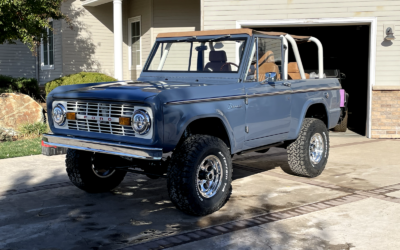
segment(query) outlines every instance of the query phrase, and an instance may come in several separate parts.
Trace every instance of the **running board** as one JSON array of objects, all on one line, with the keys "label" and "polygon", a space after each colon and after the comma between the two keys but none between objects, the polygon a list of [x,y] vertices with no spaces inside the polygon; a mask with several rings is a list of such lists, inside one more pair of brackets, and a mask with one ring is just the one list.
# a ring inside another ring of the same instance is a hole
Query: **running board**
[{"label": "running board", "polygon": [[238,155],[239,155],[251,152],[264,150],[272,147],[276,147],[284,144],[283,140],[282,142],[271,144],[259,147],[246,150],[239,152]]},{"label": "running board", "polygon": [[165,178],[167,178],[167,175],[161,174],[163,175],[159,174],[156,174],[143,171],[130,169],[130,167],[117,167],[114,169],[118,169],[118,170],[132,173],[146,175],[152,175],[156,177]]}]

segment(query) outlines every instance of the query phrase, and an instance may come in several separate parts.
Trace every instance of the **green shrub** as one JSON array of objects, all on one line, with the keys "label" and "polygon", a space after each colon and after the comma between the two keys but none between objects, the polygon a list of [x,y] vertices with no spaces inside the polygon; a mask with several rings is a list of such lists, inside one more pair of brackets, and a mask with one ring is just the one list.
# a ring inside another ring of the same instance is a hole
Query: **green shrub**
[{"label": "green shrub", "polygon": [[39,98],[40,96],[40,91],[38,81],[34,78],[26,78],[22,77],[18,78],[9,77],[11,76],[0,75],[0,93],[14,93],[16,92],[25,94],[29,95],[34,98]]},{"label": "green shrub", "polygon": [[108,82],[112,81],[116,81],[117,80],[105,74],[90,72],[80,72],[82,73],[73,74],[58,78],[52,81],[46,83],[45,87],[46,95],[48,95],[51,91],[57,87],[67,85],[81,84],[88,83]]},{"label": "green shrub", "polygon": [[49,131],[48,125],[42,122],[37,122],[35,123],[27,123],[22,125],[19,129],[20,134],[24,136],[25,137],[34,137],[39,136]]}]

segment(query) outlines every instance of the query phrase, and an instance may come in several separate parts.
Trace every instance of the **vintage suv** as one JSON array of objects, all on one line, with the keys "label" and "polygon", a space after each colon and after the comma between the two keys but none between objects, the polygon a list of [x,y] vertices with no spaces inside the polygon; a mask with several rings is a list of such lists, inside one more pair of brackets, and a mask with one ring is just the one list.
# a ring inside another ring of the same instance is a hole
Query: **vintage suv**
[{"label": "vintage suv", "polygon": [[[323,47],[315,37],[297,36],[275,32],[260,32],[248,29],[184,32],[159,34],[148,59],[138,80],[64,86],[56,88],[48,95],[49,124],[53,134],[44,134],[43,141],[45,145],[69,148],[66,157],[66,169],[72,184],[88,192],[103,192],[111,190],[120,184],[127,172],[142,173],[152,178],[165,177],[172,202],[185,213],[196,215],[206,215],[219,210],[229,199],[232,189],[232,155],[255,151],[263,154],[271,147],[287,147],[289,166],[295,174],[307,177],[319,176],[327,163],[329,151],[329,129],[337,125],[345,105],[344,98],[338,78],[325,78],[323,66]],[[308,74],[304,71],[297,45],[303,42],[314,42],[318,51],[318,72]],[[296,62],[289,62],[289,50],[291,55]]]}]

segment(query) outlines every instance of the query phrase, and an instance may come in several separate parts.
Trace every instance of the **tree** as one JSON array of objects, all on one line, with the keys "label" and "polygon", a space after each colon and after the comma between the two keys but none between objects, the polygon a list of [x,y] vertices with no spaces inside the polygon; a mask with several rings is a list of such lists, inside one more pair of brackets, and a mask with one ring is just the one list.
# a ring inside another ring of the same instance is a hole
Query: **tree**
[{"label": "tree", "polygon": [[0,0],[0,44],[8,43],[13,44],[18,40],[22,42],[28,46],[33,53],[36,47],[40,42],[42,38],[46,39],[46,32],[42,32],[47,28],[52,29],[49,22],[50,17],[54,20],[64,19],[70,24],[68,17],[61,12],[61,5],[64,0]]}]

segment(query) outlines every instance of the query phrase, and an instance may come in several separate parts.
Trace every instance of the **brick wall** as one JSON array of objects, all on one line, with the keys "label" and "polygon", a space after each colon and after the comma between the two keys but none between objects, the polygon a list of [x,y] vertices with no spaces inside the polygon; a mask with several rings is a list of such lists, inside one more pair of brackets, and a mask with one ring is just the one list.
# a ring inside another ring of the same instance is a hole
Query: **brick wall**
[{"label": "brick wall", "polygon": [[400,139],[400,90],[374,90],[372,93],[372,113],[371,117],[372,127],[372,138],[385,138]]}]

